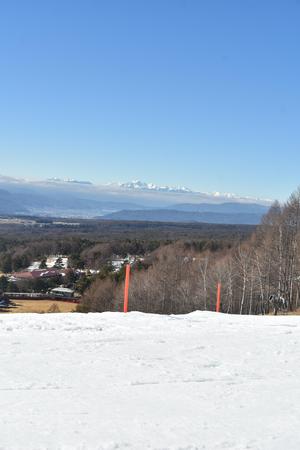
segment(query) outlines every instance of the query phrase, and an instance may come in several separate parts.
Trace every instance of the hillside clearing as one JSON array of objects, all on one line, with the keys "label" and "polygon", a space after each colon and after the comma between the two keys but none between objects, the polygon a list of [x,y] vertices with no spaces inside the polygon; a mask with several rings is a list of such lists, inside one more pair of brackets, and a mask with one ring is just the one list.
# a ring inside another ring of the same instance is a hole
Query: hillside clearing
[{"label": "hillside clearing", "polygon": [[300,418],[300,316],[235,316],[203,312],[196,312],[185,316],[158,316],[139,313],[67,314],[4,314],[0,316],[0,384],[1,388],[0,445],[2,449],[50,450],[67,449],[77,450],[116,449],[190,449],[242,449],[295,450],[300,448],[300,435],[298,429]]}]

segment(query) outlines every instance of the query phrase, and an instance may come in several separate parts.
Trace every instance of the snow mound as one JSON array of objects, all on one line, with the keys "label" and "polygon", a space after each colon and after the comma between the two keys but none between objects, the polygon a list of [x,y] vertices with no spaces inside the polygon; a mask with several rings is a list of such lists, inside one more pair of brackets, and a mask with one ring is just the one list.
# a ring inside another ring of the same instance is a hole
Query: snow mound
[{"label": "snow mound", "polygon": [[119,313],[89,314],[30,314],[0,315],[1,352],[0,357],[0,448],[5,450],[18,449],[34,450],[155,449],[189,450],[204,449],[254,449],[291,450],[300,448],[298,425],[300,420],[300,316],[267,317],[235,316],[203,312],[197,312],[183,316],[167,316],[147,315],[134,312],[126,315]]}]

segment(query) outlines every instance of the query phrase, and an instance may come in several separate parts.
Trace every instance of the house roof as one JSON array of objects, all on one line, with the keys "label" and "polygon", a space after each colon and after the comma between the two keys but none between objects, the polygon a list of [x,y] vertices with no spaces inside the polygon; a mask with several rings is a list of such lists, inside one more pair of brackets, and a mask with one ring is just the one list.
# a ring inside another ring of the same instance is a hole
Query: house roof
[{"label": "house roof", "polygon": [[66,272],[62,270],[52,269],[35,269],[37,270],[18,272],[13,272],[12,276],[17,279],[25,279],[23,280],[42,278],[48,278],[55,277],[61,275],[65,275]]}]

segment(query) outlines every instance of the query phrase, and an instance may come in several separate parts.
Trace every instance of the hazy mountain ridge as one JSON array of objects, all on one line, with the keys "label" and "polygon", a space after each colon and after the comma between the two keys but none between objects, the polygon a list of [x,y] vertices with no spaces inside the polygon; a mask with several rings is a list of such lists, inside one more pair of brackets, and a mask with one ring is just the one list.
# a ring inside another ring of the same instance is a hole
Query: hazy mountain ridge
[{"label": "hazy mountain ridge", "polygon": [[142,221],[165,222],[197,222],[221,224],[244,224],[255,225],[259,224],[262,218],[263,214],[255,213],[238,212],[234,213],[226,212],[207,212],[185,211],[181,211],[170,209],[159,209],[157,210],[130,210],[132,211],[126,210],[120,211],[105,215],[103,218],[108,220]]},{"label": "hazy mountain ridge", "polygon": [[22,203],[22,201],[9,192],[3,189],[0,189],[0,214],[24,214],[28,212],[26,208]]},{"label": "hazy mountain ridge", "polygon": [[[0,176],[0,214],[28,214],[45,216],[78,217],[86,218],[99,217],[120,212],[124,215],[129,211],[145,211],[144,217],[148,217],[152,220],[157,220],[153,217],[167,217],[167,213],[162,213],[161,210],[177,210],[182,215],[173,213],[174,220],[187,221],[200,220],[199,216],[189,217],[186,213],[206,213],[203,220],[207,221],[207,213],[240,214],[247,214],[251,213],[261,215],[265,212],[268,205],[268,201],[260,200],[256,203],[249,198],[243,198],[235,197],[230,199],[219,195],[194,192],[184,187],[178,187],[158,186],[153,184],[136,181],[128,183],[112,183],[104,185],[95,185],[87,181],[81,181],[70,179],[60,179],[56,178],[35,181],[4,176]],[[226,223],[229,219],[211,216],[211,220],[217,220],[217,223]],[[254,223],[256,219],[250,216],[247,223]],[[236,216],[237,223],[244,223]],[[136,215],[143,217],[142,212]]]},{"label": "hazy mountain ridge", "polygon": [[170,209],[185,212],[211,213],[221,213],[238,214],[242,213],[249,214],[259,214],[257,215],[265,214],[269,207],[255,203],[247,203],[229,202],[226,203],[214,204],[205,203],[195,204],[182,204],[172,205],[166,209]]},{"label": "hazy mountain ridge", "polygon": [[83,180],[70,179],[68,178],[66,179],[62,179],[55,177],[51,178],[45,180],[48,182],[53,183],[67,183],[80,184],[87,185],[91,185],[93,184],[89,181]]}]

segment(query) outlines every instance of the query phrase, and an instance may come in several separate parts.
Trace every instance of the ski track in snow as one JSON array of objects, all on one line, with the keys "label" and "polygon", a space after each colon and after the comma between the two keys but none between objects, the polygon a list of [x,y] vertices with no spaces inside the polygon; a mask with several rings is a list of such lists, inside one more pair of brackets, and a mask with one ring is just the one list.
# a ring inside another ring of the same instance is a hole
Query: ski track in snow
[{"label": "ski track in snow", "polygon": [[252,449],[292,450],[300,448],[300,316],[265,317],[224,315],[206,312],[197,312],[183,316],[157,316],[133,312],[126,315],[119,313],[87,314],[32,314],[0,315],[0,450],[86,450],[145,449],[166,450],[227,449],[235,450]]}]

